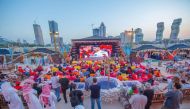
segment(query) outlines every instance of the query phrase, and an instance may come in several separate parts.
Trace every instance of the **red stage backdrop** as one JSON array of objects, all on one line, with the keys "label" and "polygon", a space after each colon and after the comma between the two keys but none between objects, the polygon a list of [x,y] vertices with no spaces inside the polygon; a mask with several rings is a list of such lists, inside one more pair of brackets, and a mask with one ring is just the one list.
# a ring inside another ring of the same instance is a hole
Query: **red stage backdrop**
[{"label": "red stage backdrop", "polygon": [[80,58],[87,58],[96,57],[100,57],[107,56],[107,57],[111,56],[112,52],[112,45],[82,45],[82,47],[81,45],[79,49],[80,49],[79,53],[80,51]]}]

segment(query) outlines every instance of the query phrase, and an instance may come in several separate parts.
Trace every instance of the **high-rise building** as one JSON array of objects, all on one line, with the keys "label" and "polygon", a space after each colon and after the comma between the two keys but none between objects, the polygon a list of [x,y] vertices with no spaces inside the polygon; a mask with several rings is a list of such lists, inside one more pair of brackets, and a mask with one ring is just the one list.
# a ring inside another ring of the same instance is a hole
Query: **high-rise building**
[{"label": "high-rise building", "polygon": [[93,31],[93,36],[99,36],[99,29],[98,28],[94,28]]},{"label": "high-rise building", "polygon": [[176,19],[175,18],[172,24],[171,29],[170,40],[177,40],[178,39],[178,35],[180,30],[180,25],[182,21],[182,19],[180,18]]},{"label": "high-rise building", "polygon": [[95,28],[91,31],[93,31],[93,36],[106,37],[106,27],[103,22],[101,23],[99,28]]},{"label": "high-rise building", "polygon": [[23,44],[28,44],[28,42],[27,41],[23,39]]},{"label": "high-rise building", "polygon": [[122,34],[121,32],[119,37],[121,40],[121,46],[124,47],[126,45],[127,39],[123,31]]},{"label": "high-rise building", "polygon": [[[58,41],[59,40],[59,31],[58,31],[58,25],[57,22],[54,21],[53,19],[52,21],[48,21],[49,22],[50,38],[51,38],[51,45],[53,46],[54,45],[54,36],[56,40],[56,44],[59,44],[59,42]],[[58,40],[57,40],[58,39]]]},{"label": "high-rise building", "polygon": [[102,37],[106,37],[106,27],[103,22],[102,22],[99,28],[99,36]]},{"label": "high-rise building", "polygon": [[19,37],[17,40],[17,44],[18,42],[20,45],[21,41]]},{"label": "high-rise building", "polygon": [[143,36],[142,29],[141,28],[137,28],[135,31],[135,42],[138,43],[142,42],[143,40]]},{"label": "high-rise building", "polygon": [[157,26],[156,37],[156,41],[160,41],[158,42],[162,41],[163,37],[164,26],[164,22],[159,22],[158,24],[157,22]]},{"label": "high-rise building", "polygon": [[44,45],[44,42],[42,32],[40,25],[36,24],[33,24],[34,31],[36,43],[38,45]]},{"label": "high-rise building", "polygon": [[133,39],[134,39],[132,31],[125,31],[119,34],[121,35],[119,36],[121,40],[121,45],[122,47],[127,46],[131,46],[132,42],[133,44]]},{"label": "high-rise building", "polygon": [[124,32],[126,39],[127,37],[126,41],[127,45],[130,45],[130,47],[133,42],[134,37],[133,34],[134,36],[133,31],[127,31],[127,30]]}]

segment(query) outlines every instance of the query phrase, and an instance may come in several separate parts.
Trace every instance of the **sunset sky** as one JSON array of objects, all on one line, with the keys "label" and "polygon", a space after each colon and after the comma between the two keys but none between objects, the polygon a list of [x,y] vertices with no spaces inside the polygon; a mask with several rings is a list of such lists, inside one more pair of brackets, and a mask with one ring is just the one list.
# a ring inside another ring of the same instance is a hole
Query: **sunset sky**
[{"label": "sunset sky", "polygon": [[132,28],[142,28],[144,35],[144,40],[148,40],[151,41],[155,40],[156,28],[156,24],[159,22],[165,22],[164,38],[169,38],[171,30],[171,25],[174,19],[178,18],[182,18],[182,22],[179,35],[179,39],[185,39],[190,38],[190,0],[0,0],[0,35],[7,39],[16,41],[19,37],[21,40],[25,39],[29,42],[33,42],[35,39],[33,28],[34,19],[40,25],[43,33],[43,37],[46,44],[50,43],[50,39],[49,30],[48,20],[55,20],[58,24],[59,31],[61,37],[63,37],[64,42],[70,42],[70,39],[75,38],[82,38],[92,36],[92,29],[91,24],[94,24],[94,27],[98,27],[102,21],[106,25],[107,35],[116,36],[125,30],[128,30]]}]

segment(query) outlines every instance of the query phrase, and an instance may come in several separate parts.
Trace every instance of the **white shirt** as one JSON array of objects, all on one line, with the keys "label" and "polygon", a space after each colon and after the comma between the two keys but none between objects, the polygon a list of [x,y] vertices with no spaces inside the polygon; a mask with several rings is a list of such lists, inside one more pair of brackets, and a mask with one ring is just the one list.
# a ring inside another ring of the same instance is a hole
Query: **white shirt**
[{"label": "white shirt", "polygon": [[77,109],[85,109],[83,105],[78,105],[74,108]]},{"label": "white shirt", "polygon": [[132,107],[132,109],[145,109],[145,106],[147,102],[147,97],[143,95],[137,94],[134,95],[133,94],[129,100],[130,103]]},{"label": "white shirt", "polygon": [[59,82],[59,77],[57,76],[53,76],[52,78],[51,76],[52,88],[57,88],[61,86]]}]

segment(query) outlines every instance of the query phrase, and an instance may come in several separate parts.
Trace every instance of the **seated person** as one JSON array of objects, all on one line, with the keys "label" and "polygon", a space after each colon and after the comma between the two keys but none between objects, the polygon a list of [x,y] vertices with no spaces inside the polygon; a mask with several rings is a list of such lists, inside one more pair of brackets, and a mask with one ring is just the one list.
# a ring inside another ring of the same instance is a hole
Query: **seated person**
[{"label": "seated person", "polygon": [[187,81],[188,80],[187,73],[183,71],[181,71],[180,74],[181,80],[183,80]]},{"label": "seated person", "polygon": [[136,74],[132,74],[132,79],[134,80],[138,80],[138,75]]},{"label": "seated person", "polygon": [[128,67],[127,72],[127,74],[132,74],[132,70],[131,67]]},{"label": "seated person", "polygon": [[121,82],[123,79],[120,73],[117,77]]},{"label": "seated person", "polygon": [[159,70],[156,68],[154,72],[154,74],[156,77],[160,77],[160,70]]},{"label": "seated person", "polygon": [[34,88],[37,92],[38,97],[41,93],[42,91],[42,88],[37,85],[39,84],[35,83],[33,85],[33,90]]},{"label": "seated person", "polygon": [[76,82],[80,82],[80,77],[77,75],[75,80],[73,81]]},{"label": "seated person", "polygon": [[133,94],[137,94],[138,93],[138,89],[136,85],[131,85],[133,86],[129,89],[128,94],[133,95]]},{"label": "seated person", "polygon": [[20,82],[18,81],[16,81],[14,88],[18,90],[21,90],[22,88],[22,86],[20,86]]},{"label": "seated person", "polygon": [[190,84],[188,83],[184,80],[180,81],[182,82],[182,89],[190,89]]}]

